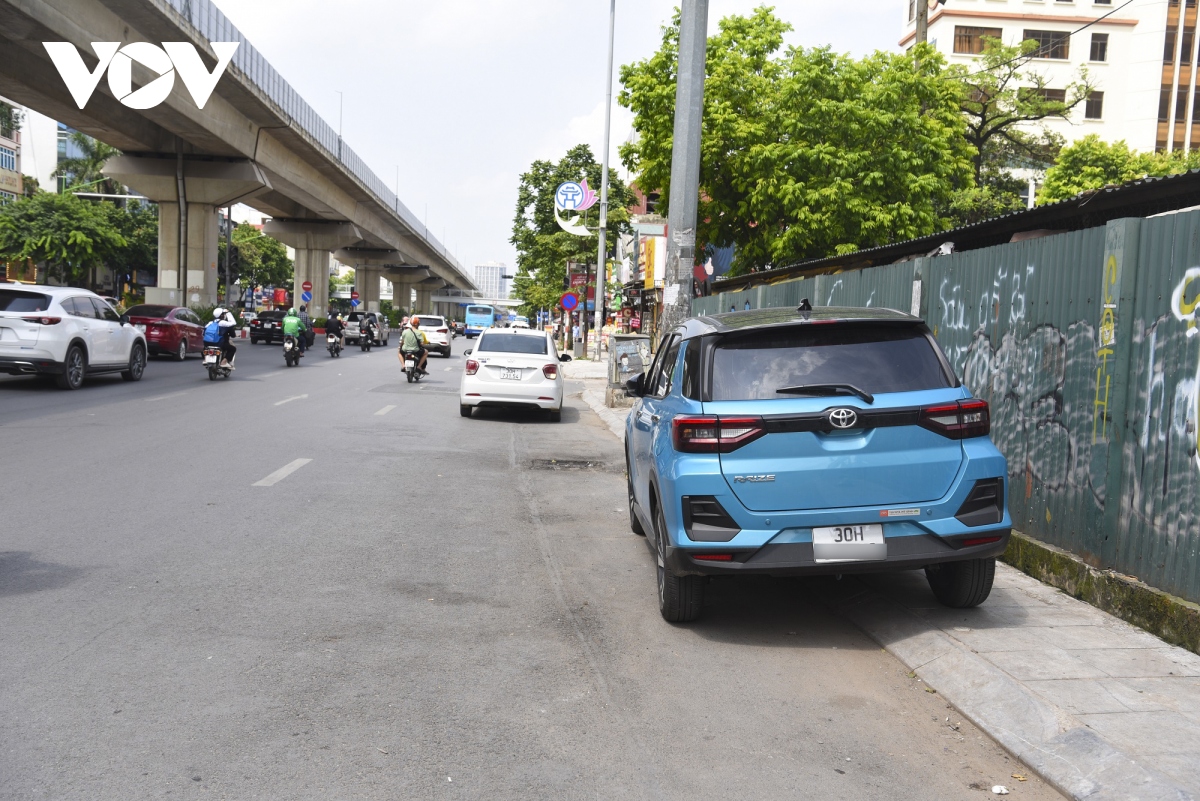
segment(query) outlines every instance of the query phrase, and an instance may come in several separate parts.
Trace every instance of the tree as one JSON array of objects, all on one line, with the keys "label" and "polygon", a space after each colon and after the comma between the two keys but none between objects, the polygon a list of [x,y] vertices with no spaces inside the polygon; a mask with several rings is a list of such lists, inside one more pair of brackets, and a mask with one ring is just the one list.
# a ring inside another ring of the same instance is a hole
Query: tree
[{"label": "tree", "polygon": [[159,220],[156,206],[147,202],[133,200],[123,207],[107,201],[97,204],[107,215],[112,226],[125,240],[126,244],[105,261],[117,276],[116,286],[120,287],[127,283],[133,283],[138,271],[157,273]]},{"label": "tree", "polygon": [[[526,316],[541,308],[554,308],[564,290],[567,262],[594,264],[597,254],[597,240],[592,237],[575,236],[561,229],[554,218],[554,191],[563,182],[588,180],[589,187],[598,190],[601,185],[601,165],[597,163],[589,147],[582,144],[574,147],[557,163],[541,160],[535,161],[521,177],[511,238],[517,252],[513,294],[523,302],[522,309]],[[615,170],[609,169],[609,195],[608,232],[611,244],[615,235],[628,229],[628,208],[634,201],[633,193],[618,177]],[[588,212],[590,225],[598,224],[598,204]]]},{"label": "tree", "polygon": [[[276,240],[266,235],[250,224],[242,223],[235,226],[230,236],[233,253],[229,268],[229,281],[235,282],[244,278],[252,285],[270,285],[292,291],[294,279],[294,263],[288,258],[285,246]],[[219,264],[225,266],[225,242],[223,238],[218,243]]]},{"label": "tree", "polygon": [[61,160],[53,175],[60,178],[67,178],[67,191],[80,191],[85,190],[107,194],[121,194],[122,187],[118,182],[104,176],[101,170],[103,166],[110,158],[121,155],[121,151],[89,136],[81,132],[73,132],[68,139],[80,152],[80,156]]},{"label": "tree", "polygon": [[23,121],[23,110],[0,100],[0,131],[2,131],[11,139],[11,133],[20,129]]},{"label": "tree", "polygon": [[[963,84],[932,47],[920,46],[905,56],[880,52],[860,60],[819,49],[791,48],[779,54],[788,25],[763,6],[748,17],[725,17],[707,44],[697,244],[697,254],[709,246],[737,245],[734,274],[928,234],[951,225],[947,210],[955,189],[972,184],[971,151],[964,137]],[[621,68],[620,103],[633,111],[638,140],[622,146],[622,160],[641,186],[663,190],[660,206],[668,206],[678,38],[678,17],[664,30],[661,47],[651,58]]]},{"label": "tree", "polygon": [[69,194],[39,192],[32,196],[22,198],[0,208],[0,258],[18,261],[30,260],[46,263],[53,277],[68,285],[79,286],[86,281],[91,270],[118,257],[128,243],[114,225],[110,214],[102,204],[89,203]]},{"label": "tree", "polygon": [[1161,177],[1200,168],[1200,152],[1161,152],[1141,153],[1131,150],[1123,140],[1113,143],[1106,143],[1092,133],[1063,149],[1057,163],[1048,170],[1039,197],[1039,202],[1047,203],[1071,198],[1082,192],[1125,183],[1149,176]]}]

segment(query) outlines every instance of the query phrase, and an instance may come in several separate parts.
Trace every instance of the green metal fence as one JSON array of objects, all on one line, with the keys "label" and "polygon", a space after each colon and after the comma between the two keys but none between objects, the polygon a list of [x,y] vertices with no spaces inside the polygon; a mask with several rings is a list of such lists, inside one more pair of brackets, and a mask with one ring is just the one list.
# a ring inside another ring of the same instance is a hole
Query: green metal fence
[{"label": "green metal fence", "polygon": [[1197,431],[1200,347],[1195,311],[1200,307],[1200,211],[1153,218],[1114,220],[1106,226],[941,257],[804,279],[696,300],[697,314],[735,309],[792,306],[806,296],[816,305],[880,306],[917,311],[928,322],[965,385],[992,404],[992,438],[1009,459],[1010,508],[1017,529],[1078,554],[1095,566],[1112,568],[1194,601],[1200,601],[1200,462]]}]

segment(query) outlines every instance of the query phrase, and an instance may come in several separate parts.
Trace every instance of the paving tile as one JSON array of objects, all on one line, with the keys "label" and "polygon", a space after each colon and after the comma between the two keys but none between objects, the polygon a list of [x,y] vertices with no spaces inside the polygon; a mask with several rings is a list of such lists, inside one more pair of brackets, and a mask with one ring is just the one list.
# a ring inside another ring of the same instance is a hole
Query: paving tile
[{"label": "paving tile", "polygon": [[1190,753],[1183,753],[1163,754],[1154,759],[1154,767],[1176,781],[1184,787],[1200,789],[1200,759],[1195,752]]},{"label": "paving tile", "polygon": [[1163,754],[1188,754],[1195,760],[1200,752],[1200,723],[1174,712],[1126,712],[1103,714],[1082,714],[1077,717],[1102,737],[1117,747],[1130,753],[1152,757],[1155,764]]},{"label": "paving tile", "polygon": [[972,650],[982,654],[1005,651],[1030,651],[1040,649],[1049,642],[1044,633],[1047,629],[1035,627],[1011,627],[973,628],[965,626],[959,626],[946,629],[945,634],[959,641]]},{"label": "paving tile", "polygon": [[1046,646],[1036,650],[992,652],[980,655],[1020,681],[1034,681],[1039,680],[1104,678],[1108,675],[1101,669],[1062,649],[1051,646]]},{"label": "paving tile", "polygon": [[[1171,688],[1161,686],[1162,679],[1102,679],[1096,681],[1106,692],[1132,712],[1150,712],[1171,711],[1182,712]],[[1200,685],[1196,685],[1186,691],[1196,695],[1197,709],[1200,712]]]},{"label": "paving tile", "polygon": [[[1173,710],[1193,720],[1200,720],[1200,678],[1192,677],[1167,677],[1159,678],[1126,679],[1119,681],[1132,695],[1165,709]],[[1126,701],[1127,705],[1133,706],[1131,702]]]},{"label": "paving tile", "polygon": [[1046,701],[1073,714],[1130,712],[1130,708],[1108,690],[1102,680],[1090,679],[1028,681],[1024,683]]},{"label": "paving tile", "polygon": [[1065,649],[1070,653],[1090,665],[1094,666],[1112,678],[1130,678],[1163,677],[1171,675],[1182,675],[1185,669],[1171,658],[1171,649],[1119,648],[1092,649]]}]

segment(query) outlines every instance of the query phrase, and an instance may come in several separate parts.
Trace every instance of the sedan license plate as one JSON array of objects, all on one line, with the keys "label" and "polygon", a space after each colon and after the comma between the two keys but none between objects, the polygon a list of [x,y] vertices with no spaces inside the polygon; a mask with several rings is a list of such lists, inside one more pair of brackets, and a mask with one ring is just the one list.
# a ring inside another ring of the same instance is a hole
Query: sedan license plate
[{"label": "sedan license plate", "polygon": [[878,561],[886,559],[887,551],[882,524],[863,524],[813,528],[813,542],[814,560],[818,563],[867,561]]},{"label": "sedan license plate", "polygon": [[500,379],[521,380],[522,371],[518,368],[502,368],[500,370]]}]

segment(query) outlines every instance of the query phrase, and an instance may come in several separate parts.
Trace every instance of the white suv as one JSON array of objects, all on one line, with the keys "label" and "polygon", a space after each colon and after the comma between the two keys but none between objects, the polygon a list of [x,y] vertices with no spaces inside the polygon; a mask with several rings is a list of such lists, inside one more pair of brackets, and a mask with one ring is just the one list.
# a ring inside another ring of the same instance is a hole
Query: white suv
[{"label": "white suv", "polygon": [[452,354],[452,347],[451,343],[453,337],[448,324],[444,317],[435,315],[419,315],[419,328],[427,337],[429,341],[428,347],[431,352],[436,352],[445,357],[449,358]]},{"label": "white suv", "polygon": [[390,330],[386,316],[375,312],[352,311],[346,319],[344,335],[347,345],[359,343],[360,335],[360,323],[365,318],[369,318],[375,321],[377,342],[382,343],[383,346],[388,346],[390,339]]},{"label": "white suv", "polygon": [[56,376],[58,386],[64,389],[78,389],[87,375],[117,371],[128,381],[141,380],[147,360],[147,343],[143,333],[130,324],[99,296],[87,290],[76,288],[0,283],[0,372],[11,374],[48,374]]}]

